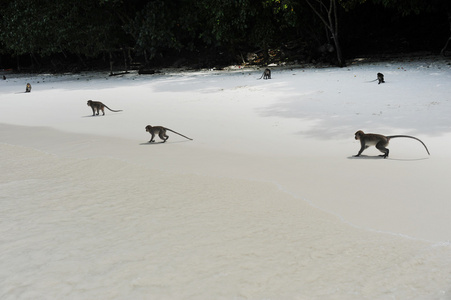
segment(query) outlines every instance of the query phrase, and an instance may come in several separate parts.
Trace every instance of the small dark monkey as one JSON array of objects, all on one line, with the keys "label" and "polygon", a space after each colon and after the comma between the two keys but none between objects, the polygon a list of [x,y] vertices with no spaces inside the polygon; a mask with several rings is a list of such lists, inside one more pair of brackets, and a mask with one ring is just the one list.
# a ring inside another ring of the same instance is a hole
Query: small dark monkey
[{"label": "small dark monkey", "polygon": [[261,77],[257,79],[262,79],[262,78],[266,80],[267,79],[271,79],[271,70],[267,68],[267,69],[264,70]]},{"label": "small dark monkey", "polygon": [[31,84],[29,83],[26,84],[26,89],[25,93],[27,93],[31,92]]},{"label": "small dark monkey", "polygon": [[106,108],[111,111],[114,112],[119,112],[123,110],[113,110],[111,109],[101,102],[97,101],[88,100],[87,103],[87,105],[91,107],[93,112],[93,116],[98,115],[100,110],[102,111],[103,115],[105,115],[104,108]]},{"label": "small dark monkey", "polygon": [[378,84],[383,83],[385,83],[384,79],[384,75],[381,73],[377,73],[377,79],[375,79],[367,82],[371,82],[378,81]]},{"label": "small dark monkey", "polygon": [[168,128],[166,128],[162,126],[155,126],[147,125],[145,128],[146,132],[148,132],[151,134],[151,138],[149,142],[154,142],[154,139],[155,135],[158,135],[161,140],[163,140],[163,144],[169,137],[168,135],[167,137],[166,131],[169,131],[179,135],[187,139],[192,140],[192,139],[183,135]]},{"label": "small dark monkey", "polygon": [[384,75],[381,73],[377,73],[377,76],[378,84],[383,83],[385,83],[384,79]]},{"label": "small dark monkey", "polygon": [[374,134],[370,133],[366,134],[360,130],[355,133],[355,139],[360,141],[361,147],[356,157],[360,156],[362,152],[370,146],[374,146],[380,151],[385,154],[379,156],[384,158],[388,157],[389,153],[389,149],[385,148],[388,146],[390,139],[395,138],[411,138],[416,140],[422,143],[426,150],[429,156],[430,154],[428,149],[424,143],[419,139],[415,137],[406,135],[402,135],[386,136],[378,134]]}]

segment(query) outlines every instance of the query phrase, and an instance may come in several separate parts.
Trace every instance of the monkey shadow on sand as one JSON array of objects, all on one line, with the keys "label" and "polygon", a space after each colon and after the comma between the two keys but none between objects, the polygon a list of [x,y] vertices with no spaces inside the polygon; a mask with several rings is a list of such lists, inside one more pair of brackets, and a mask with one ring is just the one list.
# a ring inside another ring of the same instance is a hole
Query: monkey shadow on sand
[{"label": "monkey shadow on sand", "polygon": [[352,155],[347,157],[349,159],[382,159],[384,158],[377,155],[373,156],[363,155],[358,156]]},{"label": "monkey shadow on sand", "polygon": [[[383,160],[385,159],[383,157],[376,155],[375,156],[361,155],[357,157],[353,155],[346,158],[351,159],[364,159],[364,160],[368,159],[375,160],[379,160],[379,159]],[[428,157],[422,158],[408,158],[404,159],[400,158],[392,158],[388,157],[384,160],[402,161],[419,161],[429,159]]]},{"label": "monkey shadow on sand", "polygon": [[81,116],[81,118],[85,118],[96,117],[104,117],[111,116],[106,114],[104,115],[94,115],[94,117],[91,113],[90,115]]},{"label": "monkey shadow on sand", "polygon": [[168,144],[184,143],[189,142],[189,140],[184,141],[182,140],[178,141],[170,141],[170,142],[168,141],[164,143],[163,141],[151,142],[147,141],[149,142],[145,142],[138,144],[141,145],[155,145],[162,144],[166,144],[170,143]]}]

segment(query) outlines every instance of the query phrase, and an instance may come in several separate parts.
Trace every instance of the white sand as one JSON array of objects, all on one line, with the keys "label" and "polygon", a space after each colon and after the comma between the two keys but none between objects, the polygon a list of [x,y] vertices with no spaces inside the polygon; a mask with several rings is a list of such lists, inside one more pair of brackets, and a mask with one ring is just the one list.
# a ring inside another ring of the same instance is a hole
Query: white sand
[{"label": "white sand", "polygon": [[[8,80],[0,82],[0,204],[0,299],[415,299],[451,299],[451,229],[449,225],[451,160],[451,70],[448,61],[431,60],[397,63],[361,64],[342,69],[273,69],[273,80],[257,80],[260,71],[246,70],[169,73],[164,75],[109,77],[98,74],[21,76],[7,74]],[[429,157],[421,144],[411,139],[394,139],[390,145],[390,158],[383,160],[376,149],[367,149],[363,158],[352,158],[360,148],[352,136],[358,129],[385,134],[412,134],[423,140],[431,152]],[[143,128],[148,124],[166,126],[194,139],[190,141],[171,133],[167,143],[148,144],[150,136]],[[112,109],[124,109],[119,113],[106,112],[104,117],[92,117],[87,99],[103,101]],[[385,73],[387,84],[364,82],[374,79],[377,72]],[[28,81],[34,86],[30,94],[20,93]]]}]

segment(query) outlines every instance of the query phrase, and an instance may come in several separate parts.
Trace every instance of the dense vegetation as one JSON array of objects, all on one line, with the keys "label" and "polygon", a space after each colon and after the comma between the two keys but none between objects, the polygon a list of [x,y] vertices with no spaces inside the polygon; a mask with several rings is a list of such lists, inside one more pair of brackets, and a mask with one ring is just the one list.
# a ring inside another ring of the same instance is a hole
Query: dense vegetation
[{"label": "dense vegetation", "polygon": [[188,64],[199,67],[213,67],[231,63],[253,62],[264,64],[272,61],[317,62],[322,61],[344,66],[345,59],[358,55],[420,51],[440,52],[450,35],[451,1],[447,0],[171,0],[58,0],[0,0],[0,68],[43,67],[59,70],[90,68],[112,64],[130,66],[139,64],[148,66]]}]

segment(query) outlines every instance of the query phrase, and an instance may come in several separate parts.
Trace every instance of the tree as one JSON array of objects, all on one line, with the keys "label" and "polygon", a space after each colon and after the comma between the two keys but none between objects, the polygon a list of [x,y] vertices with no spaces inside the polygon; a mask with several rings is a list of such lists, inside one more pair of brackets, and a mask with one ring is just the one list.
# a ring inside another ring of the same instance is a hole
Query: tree
[{"label": "tree", "polygon": [[4,47],[3,51],[11,53],[16,56],[26,54],[30,54],[33,58],[35,55],[46,56],[58,53],[72,53],[77,55],[94,56],[106,50],[118,46],[120,39],[119,31],[113,16],[96,1],[84,0],[77,1],[61,0],[56,2],[49,0],[14,0],[10,1],[2,0],[0,8],[0,40]]},{"label": "tree", "polygon": [[[404,15],[419,14],[423,12],[442,12],[446,15],[449,25],[451,31],[451,1],[449,0],[372,0],[375,4],[380,4],[388,8],[396,9]],[[441,54],[444,55],[449,43],[451,40],[451,32],[444,46],[441,50]],[[347,1],[353,3],[358,2],[362,3],[367,0],[349,0]]]},{"label": "tree", "polygon": [[313,11],[320,19],[330,34],[334,42],[337,59],[339,67],[343,67],[346,65],[345,61],[343,57],[339,39],[339,31],[338,27],[339,23],[338,21],[337,4],[337,0],[306,0],[307,3]]},{"label": "tree", "polygon": [[227,51],[232,55],[235,56],[243,49],[249,48],[253,49],[257,48],[261,49],[267,61],[268,57],[268,49],[273,46],[279,46],[282,39],[288,37],[287,31],[292,30],[296,27],[296,20],[293,5],[297,1],[289,0],[262,0],[258,1],[246,0],[197,0],[196,4],[199,16],[204,21],[204,25],[200,30],[200,36],[206,44],[222,47],[226,47]]},{"label": "tree", "polygon": [[441,55],[445,56],[445,52],[447,48],[449,43],[451,40],[451,10],[447,12],[448,20],[450,27],[450,35],[444,46],[441,50]]}]

